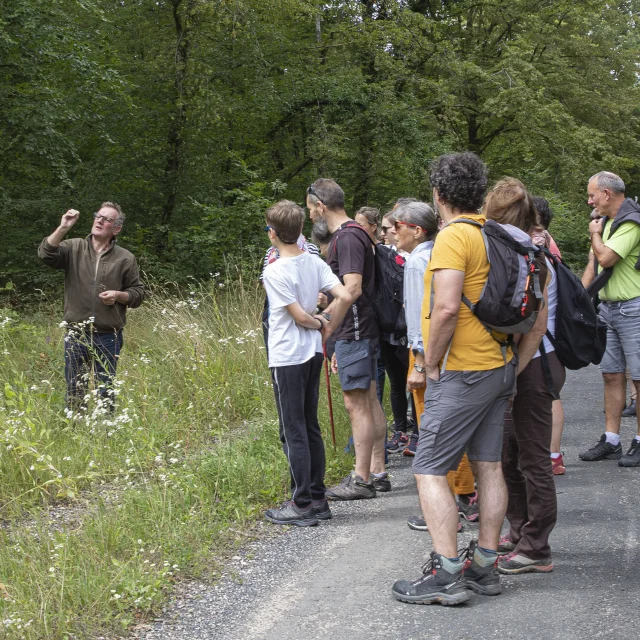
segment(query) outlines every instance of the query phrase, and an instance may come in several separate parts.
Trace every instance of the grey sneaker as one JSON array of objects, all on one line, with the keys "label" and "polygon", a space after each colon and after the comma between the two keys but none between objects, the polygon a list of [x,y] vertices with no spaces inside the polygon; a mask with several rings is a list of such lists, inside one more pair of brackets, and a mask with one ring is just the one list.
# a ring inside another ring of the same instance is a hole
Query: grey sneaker
[{"label": "grey sneaker", "polygon": [[640,443],[635,437],[631,442],[630,447],[626,454],[621,457],[618,463],[620,467],[636,467],[640,466]]},{"label": "grey sneaker", "polygon": [[502,590],[498,568],[498,556],[496,555],[494,562],[488,566],[482,566],[477,562],[476,553],[481,553],[477,548],[477,541],[472,540],[467,551],[467,558],[463,570],[463,576],[468,588],[481,595],[491,596],[500,594]]},{"label": "grey sneaker", "polygon": [[614,459],[619,460],[622,455],[622,447],[619,443],[616,447],[606,441],[606,434],[603,434],[598,442],[590,449],[583,453],[579,454],[580,459],[587,461],[597,461],[607,459]]},{"label": "grey sneaker", "polygon": [[432,551],[430,560],[422,568],[423,575],[415,581],[400,580],[395,582],[392,588],[392,593],[395,598],[401,601],[414,604],[428,604],[439,603],[443,605],[458,605],[470,599],[461,570],[454,573],[447,572],[443,565],[443,556]]},{"label": "grey sneaker", "polygon": [[622,416],[625,417],[632,417],[636,416],[636,400],[632,400],[628,406],[622,411]]},{"label": "grey sneaker", "polygon": [[500,557],[497,568],[500,573],[507,574],[518,574],[530,572],[543,573],[547,573],[553,571],[554,566],[551,557],[538,560],[534,560],[514,551],[508,555]]},{"label": "grey sneaker", "polygon": [[[424,518],[422,515],[408,517],[407,524],[411,529],[422,531],[428,531],[428,527]],[[457,532],[462,532],[462,524],[459,520],[457,528]]]},{"label": "grey sneaker", "polygon": [[323,498],[323,500],[312,500],[312,506],[315,512],[315,517],[319,520],[328,520],[332,518],[332,513],[327,500]]},{"label": "grey sneaker", "polygon": [[508,535],[505,535],[500,538],[497,550],[499,555],[506,555],[512,551],[516,548],[516,544],[510,539]]},{"label": "grey sneaker", "polygon": [[314,508],[310,506],[304,511],[299,508],[293,501],[287,501],[280,508],[269,509],[265,514],[266,519],[275,524],[293,525],[302,527],[315,526],[319,524]]},{"label": "grey sneaker", "polygon": [[333,501],[343,501],[376,498],[376,489],[372,483],[367,483],[359,476],[353,472],[348,476],[337,486],[327,489],[325,494],[327,499]]},{"label": "grey sneaker", "polygon": [[387,492],[391,491],[391,483],[387,472],[384,476],[377,476],[373,474],[370,475],[370,481],[373,485],[377,492]]}]

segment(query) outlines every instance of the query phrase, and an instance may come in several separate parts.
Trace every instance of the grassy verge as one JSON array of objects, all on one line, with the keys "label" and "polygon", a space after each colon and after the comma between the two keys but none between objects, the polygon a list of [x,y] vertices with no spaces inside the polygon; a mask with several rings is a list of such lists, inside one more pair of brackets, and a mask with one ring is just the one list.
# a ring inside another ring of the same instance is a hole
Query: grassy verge
[{"label": "grassy verge", "polygon": [[[0,532],[0,637],[63,639],[114,635],[155,612],[179,577],[215,574],[215,562],[243,538],[237,532],[287,495],[288,473],[278,438],[278,427],[259,320],[263,294],[257,286],[213,279],[177,296],[159,288],[143,307],[130,313],[118,375],[118,408],[114,415],[103,411],[92,392],[87,413],[69,418],[64,412],[63,329],[58,326],[60,310],[52,305],[25,318],[6,311],[0,314]],[[79,496],[89,506],[78,516],[53,527],[47,515],[49,507],[75,505]],[[340,450],[334,453],[327,434],[328,476],[336,480],[352,462]],[[339,445],[348,438],[348,422],[334,381],[334,406]],[[323,382],[320,416],[323,427],[329,426]]]}]

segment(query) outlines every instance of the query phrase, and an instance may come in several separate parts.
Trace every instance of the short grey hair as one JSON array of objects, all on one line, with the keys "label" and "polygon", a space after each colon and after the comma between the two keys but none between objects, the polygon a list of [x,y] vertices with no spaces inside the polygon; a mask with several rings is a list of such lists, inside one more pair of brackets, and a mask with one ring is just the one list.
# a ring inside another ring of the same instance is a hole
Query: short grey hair
[{"label": "short grey hair", "polygon": [[124,224],[126,217],[120,205],[117,203],[109,201],[101,203],[101,209],[105,207],[110,208],[116,211],[118,215],[115,221],[115,226],[121,227]]},{"label": "short grey hair", "polygon": [[611,172],[605,171],[601,171],[590,178],[589,182],[595,179],[597,187],[600,190],[607,189],[616,193],[625,194],[625,183],[619,176]]},{"label": "short grey hair", "polygon": [[429,204],[423,202],[415,201],[400,205],[394,212],[392,216],[394,220],[410,223],[420,227],[425,233],[428,240],[433,239],[437,233],[438,229],[438,218],[434,210]]},{"label": "short grey hair", "polygon": [[332,211],[344,209],[345,203],[345,194],[341,187],[333,179],[319,178],[307,189],[307,194],[313,203],[322,202],[328,210]]}]

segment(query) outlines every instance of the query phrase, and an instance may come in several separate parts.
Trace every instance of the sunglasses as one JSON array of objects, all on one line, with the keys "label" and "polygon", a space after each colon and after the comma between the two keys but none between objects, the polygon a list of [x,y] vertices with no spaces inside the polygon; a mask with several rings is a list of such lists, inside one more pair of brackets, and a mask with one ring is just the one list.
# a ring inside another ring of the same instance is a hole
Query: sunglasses
[{"label": "sunglasses", "polygon": [[312,196],[324,204],[323,200],[318,194],[315,190],[313,182],[307,189],[307,194]]},{"label": "sunglasses", "polygon": [[384,234],[385,234],[389,232],[389,230],[393,229],[393,226],[386,226],[382,225],[381,228],[381,233]]},{"label": "sunglasses", "polygon": [[420,230],[424,231],[424,229],[419,225],[414,224],[402,221],[400,221],[396,220],[394,225],[397,229],[398,225],[402,225],[407,227],[420,229]]}]

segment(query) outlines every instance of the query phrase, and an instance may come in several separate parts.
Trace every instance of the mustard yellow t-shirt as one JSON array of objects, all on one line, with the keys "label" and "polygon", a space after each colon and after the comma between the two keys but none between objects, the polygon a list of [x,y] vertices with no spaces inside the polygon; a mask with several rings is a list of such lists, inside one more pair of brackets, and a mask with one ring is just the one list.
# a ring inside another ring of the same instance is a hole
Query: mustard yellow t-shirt
[{"label": "mustard yellow t-shirt", "polygon": [[[458,223],[446,226],[437,236],[429,265],[425,273],[425,284],[422,308],[422,332],[426,350],[430,327],[429,313],[430,309],[431,288],[434,272],[443,269],[451,269],[465,272],[463,293],[473,303],[478,301],[489,274],[489,264],[482,235],[478,228],[470,224]],[[461,300],[460,311],[446,364],[446,370],[486,370],[503,367],[504,361],[499,343],[494,339],[466,305]],[[464,215],[463,217],[475,220],[483,224],[487,219],[481,215]],[[513,352],[507,349],[507,363],[513,358]],[[496,333],[499,338],[504,337]]]}]

